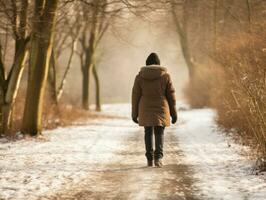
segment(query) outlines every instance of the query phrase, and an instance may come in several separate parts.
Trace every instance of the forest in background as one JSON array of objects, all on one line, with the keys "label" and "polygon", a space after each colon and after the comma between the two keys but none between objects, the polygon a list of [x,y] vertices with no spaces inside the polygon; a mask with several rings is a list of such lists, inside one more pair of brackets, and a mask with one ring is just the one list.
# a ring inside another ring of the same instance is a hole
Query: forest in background
[{"label": "forest in background", "polygon": [[[68,115],[72,116],[70,122],[81,116],[87,116],[90,103],[90,97],[94,92],[95,98],[96,110],[101,111],[101,103],[100,76],[98,66],[100,55],[106,50],[101,43],[109,34],[115,34],[115,27],[127,22],[133,15],[145,20],[148,14],[152,16],[161,16],[165,21],[165,29],[173,31],[179,39],[176,43],[180,48],[189,72],[189,81],[185,89],[185,96],[189,104],[194,108],[211,107],[216,109],[218,114],[218,123],[228,131],[235,134],[244,144],[252,147],[256,153],[260,167],[265,169],[266,145],[266,87],[266,75],[265,56],[266,52],[265,27],[266,3],[260,0],[143,0],[16,0],[0,0],[0,75],[1,135],[10,135],[19,130],[24,134],[35,135],[41,134],[43,125],[49,120]],[[81,105],[77,106],[73,101],[74,106],[64,103],[64,93],[67,80],[71,75],[70,71],[73,66],[73,60],[78,60],[80,70],[81,88]],[[64,57],[64,68],[58,67]],[[90,86],[93,81],[96,89],[91,90]],[[154,20],[150,23],[159,23]]]}]

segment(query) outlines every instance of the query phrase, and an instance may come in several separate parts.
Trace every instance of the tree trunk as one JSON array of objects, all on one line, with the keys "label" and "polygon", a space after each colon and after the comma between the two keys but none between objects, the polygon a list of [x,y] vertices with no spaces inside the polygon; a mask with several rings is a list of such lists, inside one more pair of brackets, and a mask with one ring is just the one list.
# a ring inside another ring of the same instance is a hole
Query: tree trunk
[{"label": "tree trunk", "polygon": [[[4,65],[2,58],[0,56],[0,69],[1,99],[0,104],[1,116],[0,121],[1,119],[1,124],[0,133],[6,134],[10,130],[12,121],[12,113],[20,82],[24,69],[24,65],[26,61],[28,52],[27,48],[29,41],[29,37],[26,37],[26,30],[28,11],[28,0],[21,0],[20,8],[20,12],[15,12],[14,15],[18,19],[12,23],[14,33],[12,33],[16,35],[15,48],[15,53],[14,57],[13,64],[7,78],[6,79]],[[17,6],[18,5],[14,4],[15,10],[17,10]],[[7,46],[7,37],[6,39],[6,48]]]},{"label": "tree trunk", "polygon": [[3,101],[1,103],[1,129],[1,133],[6,134],[7,134],[11,127],[12,119],[12,114],[13,108],[17,94],[20,83],[21,78],[24,70],[24,66],[26,61],[28,52],[27,51],[27,46],[29,41],[29,37],[25,39],[16,41],[17,50],[13,65],[10,72],[5,84],[4,88],[2,90],[2,97]]},{"label": "tree trunk", "polygon": [[83,68],[83,93],[82,104],[84,109],[89,110],[89,95],[90,81],[91,73],[95,60],[94,58],[96,41],[95,38],[95,31],[93,28],[91,31],[89,42],[89,46],[86,50],[85,65]]},{"label": "tree trunk", "polygon": [[0,127],[0,134],[4,134],[4,130],[5,130],[4,126],[3,115],[3,108],[5,101],[6,84],[5,72],[2,53],[2,47],[0,42],[0,124],[1,122]]},{"label": "tree trunk", "polygon": [[70,55],[70,57],[69,57],[66,69],[62,78],[62,80],[60,84],[58,89],[56,91],[56,98],[57,102],[59,101],[63,93],[66,81],[67,76],[70,70],[72,61],[74,54],[76,45],[76,41],[73,41],[72,44]]},{"label": "tree trunk", "polygon": [[100,88],[100,82],[97,70],[95,64],[93,67],[93,74],[95,82],[96,96],[95,95],[96,99],[96,111],[101,111],[101,103]]},{"label": "tree trunk", "polygon": [[10,104],[4,103],[6,104],[1,105],[2,123],[2,127],[1,125],[2,130],[1,130],[4,135],[8,134],[11,127],[11,121],[12,111],[11,104]]},{"label": "tree trunk", "polygon": [[[194,73],[195,65],[192,60],[192,57],[189,48],[188,44],[188,40],[186,30],[187,17],[186,14],[186,7],[184,4],[184,11],[185,15],[184,18],[183,23],[181,26],[181,23],[176,13],[176,6],[174,2],[172,2],[172,9],[171,7],[172,14],[176,28],[178,34],[182,52],[186,63],[188,68],[189,74],[190,79],[192,79]],[[183,25],[183,28],[182,26]]]},{"label": "tree trunk", "polygon": [[53,40],[53,32],[55,20],[55,12],[56,14],[58,0],[51,0],[47,1],[39,0],[35,0],[35,8],[34,21],[32,33],[31,44],[31,50],[29,72],[29,76],[25,107],[24,112],[22,130],[21,130],[23,134],[37,135],[41,133],[42,124],[41,123],[42,110],[44,97],[45,87],[48,73],[50,57],[51,56]]},{"label": "tree trunk", "polygon": [[56,72],[57,74],[56,67],[56,61],[54,53],[54,51],[53,49],[51,54],[49,66],[48,78],[48,82],[50,87],[49,87],[51,94],[51,96],[53,103],[57,104],[58,103],[57,94],[56,95],[57,91],[57,86],[56,81],[57,83],[57,77]]},{"label": "tree trunk", "polygon": [[83,74],[82,89],[82,103],[83,109],[88,110],[89,110],[89,86],[88,88],[89,84],[89,72],[88,68],[85,67],[83,70]]},{"label": "tree trunk", "polygon": [[195,68],[195,64],[192,61],[192,59],[190,51],[188,47],[188,42],[187,37],[184,33],[184,35],[179,37],[182,51],[184,58],[188,68],[189,74],[189,76],[190,80],[193,76]]},{"label": "tree trunk", "polygon": [[217,16],[218,12],[217,14],[218,4],[218,0],[214,0],[214,4],[213,13],[214,17],[213,18],[213,36],[214,34],[213,41],[213,55],[215,56],[217,48],[217,35],[218,37],[217,32],[217,20],[218,18]]},{"label": "tree trunk", "polygon": [[90,93],[89,89],[90,87],[90,83],[92,67],[91,63],[89,66],[84,68],[83,75],[83,83],[82,87],[83,85],[82,92],[82,101],[83,109],[88,110],[89,110],[89,106],[90,102],[89,104]]}]

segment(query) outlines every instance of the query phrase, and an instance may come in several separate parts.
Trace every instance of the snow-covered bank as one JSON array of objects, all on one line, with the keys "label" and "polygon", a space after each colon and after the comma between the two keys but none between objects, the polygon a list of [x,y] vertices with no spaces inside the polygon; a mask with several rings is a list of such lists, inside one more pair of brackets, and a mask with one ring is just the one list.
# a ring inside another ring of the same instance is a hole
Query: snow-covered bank
[{"label": "snow-covered bank", "polygon": [[219,131],[215,122],[215,112],[210,109],[200,109],[198,110],[190,110],[179,113],[179,124],[177,128],[173,128],[179,141],[180,147],[185,155],[185,164],[192,165],[195,171],[196,186],[201,190],[203,194],[211,199],[236,200],[241,200],[246,199],[251,200],[262,200],[266,199],[266,176],[264,175],[256,176],[251,173],[253,163],[244,156],[239,154],[242,150],[246,151],[245,147],[239,145],[234,143],[224,134]]},{"label": "snow-covered bank", "polygon": [[146,161],[144,155],[143,129],[134,124],[130,118],[130,105],[126,104],[103,105],[104,114],[118,116],[113,118],[98,118],[91,121],[85,126],[73,126],[44,132],[45,140],[27,139],[14,142],[0,143],[0,199],[31,200],[42,198],[45,199],[65,199],[63,195],[69,195],[73,199],[79,199],[74,193],[88,191],[89,199],[167,199],[240,200],[264,200],[266,196],[266,184],[265,175],[258,176],[251,174],[252,162],[239,152],[249,150],[235,143],[223,133],[219,132],[215,123],[215,113],[212,109],[191,110],[185,105],[181,105],[183,110],[179,112],[179,123],[166,129],[164,150],[165,154],[163,161],[165,165],[162,169],[146,168]]},{"label": "snow-covered bank", "polygon": [[117,159],[114,155],[114,151],[123,151],[123,145],[121,144],[130,133],[135,132],[137,128],[127,119],[119,119],[92,120],[87,126],[74,126],[66,128],[59,128],[55,130],[45,131],[43,136],[48,140],[40,141],[33,139],[28,139],[15,142],[5,143],[0,143],[0,199],[23,199],[28,200],[37,199],[41,196],[48,196],[53,194],[62,189],[66,189],[88,177],[91,171],[99,170],[111,160],[114,161]]}]

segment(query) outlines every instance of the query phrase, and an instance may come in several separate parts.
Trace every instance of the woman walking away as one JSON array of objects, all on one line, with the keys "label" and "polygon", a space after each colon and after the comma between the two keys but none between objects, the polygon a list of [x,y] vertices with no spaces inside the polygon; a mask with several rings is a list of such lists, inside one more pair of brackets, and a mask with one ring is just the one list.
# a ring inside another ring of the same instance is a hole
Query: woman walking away
[{"label": "woman walking away", "polygon": [[[132,92],[132,120],[140,126],[144,126],[145,132],[145,140],[146,154],[147,162],[148,166],[153,166],[153,159],[154,163],[156,167],[162,167],[163,150],[164,134],[164,130],[166,126],[170,126],[170,117],[171,115],[173,125],[177,121],[176,102],[175,93],[170,76],[167,72],[166,68],[160,66],[160,61],[158,55],[155,53],[151,53],[148,57],[146,61],[146,66],[142,67],[138,75],[136,76]],[[153,131],[155,136],[155,151],[153,151]]]}]

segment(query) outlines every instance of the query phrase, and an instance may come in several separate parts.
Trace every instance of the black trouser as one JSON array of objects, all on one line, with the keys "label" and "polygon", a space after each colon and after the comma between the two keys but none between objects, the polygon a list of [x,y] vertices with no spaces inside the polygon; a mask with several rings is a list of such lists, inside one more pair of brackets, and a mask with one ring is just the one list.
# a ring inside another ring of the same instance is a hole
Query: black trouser
[{"label": "black trouser", "polygon": [[[160,126],[157,126],[153,127],[144,127],[145,129],[145,136],[144,138],[145,140],[146,154],[145,154],[148,160],[159,159],[161,159],[163,156],[163,151],[164,133],[164,127]],[[154,131],[155,139],[155,150],[153,153],[153,133]]]}]

